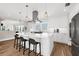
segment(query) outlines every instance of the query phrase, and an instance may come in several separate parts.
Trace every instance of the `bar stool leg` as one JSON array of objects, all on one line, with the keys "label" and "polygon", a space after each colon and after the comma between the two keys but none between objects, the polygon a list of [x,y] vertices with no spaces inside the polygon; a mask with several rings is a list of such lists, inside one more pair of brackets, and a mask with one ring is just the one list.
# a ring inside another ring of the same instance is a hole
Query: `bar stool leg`
[{"label": "bar stool leg", "polygon": [[34,48],[35,46],[33,44],[33,51],[34,53]]},{"label": "bar stool leg", "polygon": [[20,53],[21,45],[21,41],[20,39],[19,46],[19,51]]},{"label": "bar stool leg", "polygon": [[29,47],[28,56],[30,55],[30,41],[29,43]]},{"label": "bar stool leg", "polygon": [[17,43],[16,44],[16,49],[18,49],[18,39],[16,39]]},{"label": "bar stool leg", "polygon": [[35,54],[35,48],[36,48],[34,44],[33,46],[33,51]]},{"label": "bar stool leg", "polygon": [[36,57],[37,49],[37,45],[35,45],[35,55]]},{"label": "bar stool leg", "polygon": [[23,52],[23,56],[25,54],[26,44],[25,40],[24,42]]},{"label": "bar stool leg", "polygon": [[40,57],[41,55],[41,43],[39,44],[40,46]]},{"label": "bar stool leg", "polygon": [[15,47],[16,39],[14,39],[14,49]]}]

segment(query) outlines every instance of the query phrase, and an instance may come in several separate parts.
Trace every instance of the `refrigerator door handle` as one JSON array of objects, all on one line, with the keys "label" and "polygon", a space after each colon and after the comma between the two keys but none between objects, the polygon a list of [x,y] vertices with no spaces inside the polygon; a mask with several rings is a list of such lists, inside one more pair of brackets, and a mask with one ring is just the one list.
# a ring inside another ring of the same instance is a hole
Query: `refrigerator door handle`
[{"label": "refrigerator door handle", "polygon": [[78,45],[73,42],[72,43],[75,47],[79,47],[79,45]]}]

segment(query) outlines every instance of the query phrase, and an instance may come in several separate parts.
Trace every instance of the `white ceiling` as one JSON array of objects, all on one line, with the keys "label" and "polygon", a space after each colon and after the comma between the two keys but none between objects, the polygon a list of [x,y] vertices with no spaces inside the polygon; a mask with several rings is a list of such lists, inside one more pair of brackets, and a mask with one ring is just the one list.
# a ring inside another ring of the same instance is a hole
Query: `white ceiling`
[{"label": "white ceiling", "polygon": [[[27,15],[28,16],[30,21],[32,18],[32,11],[34,10],[38,10],[39,14],[39,19],[43,19],[44,17],[44,12],[47,11],[48,13],[48,17],[62,17],[66,15],[66,11],[64,11],[65,7],[65,4],[63,3],[27,3],[29,4],[23,3],[0,3],[0,20],[6,19],[17,20],[25,20]],[[28,5],[28,7],[25,7],[25,5]],[[21,14],[18,13],[21,12]]]}]

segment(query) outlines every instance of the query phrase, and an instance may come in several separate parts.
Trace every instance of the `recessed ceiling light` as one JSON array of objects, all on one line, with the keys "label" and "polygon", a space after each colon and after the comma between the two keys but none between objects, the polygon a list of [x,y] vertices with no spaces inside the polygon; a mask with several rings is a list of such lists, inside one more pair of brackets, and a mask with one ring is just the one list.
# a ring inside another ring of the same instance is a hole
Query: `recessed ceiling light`
[{"label": "recessed ceiling light", "polygon": [[25,18],[28,18],[28,16],[25,16]]},{"label": "recessed ceiling light", "polygon": [[20,15],[22,12],[19,12]]},{"label": "recessed ceiling light", "polygon": [[45,14],[47,14],[47,11],[45,11]]}]

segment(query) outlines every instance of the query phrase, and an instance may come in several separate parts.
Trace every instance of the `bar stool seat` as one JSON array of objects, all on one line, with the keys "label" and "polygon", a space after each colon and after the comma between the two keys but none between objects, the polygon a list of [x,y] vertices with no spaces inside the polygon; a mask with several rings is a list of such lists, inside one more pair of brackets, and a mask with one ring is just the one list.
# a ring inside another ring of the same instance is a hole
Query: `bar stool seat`
[{"label": "bar stool seat", "polygon": [[39,44],[40,52],[39,53],[41,56],[41,43],[40,42],[36,42],[34,39],[30,38],[29,39],[29,50],[28,55],[30,55],[31,51],[30,50],[30,46],[32,43],[33,47],[33,51],[35,54],[36,55],[37,51],[36,53],[37,49],[37,44]]}]

